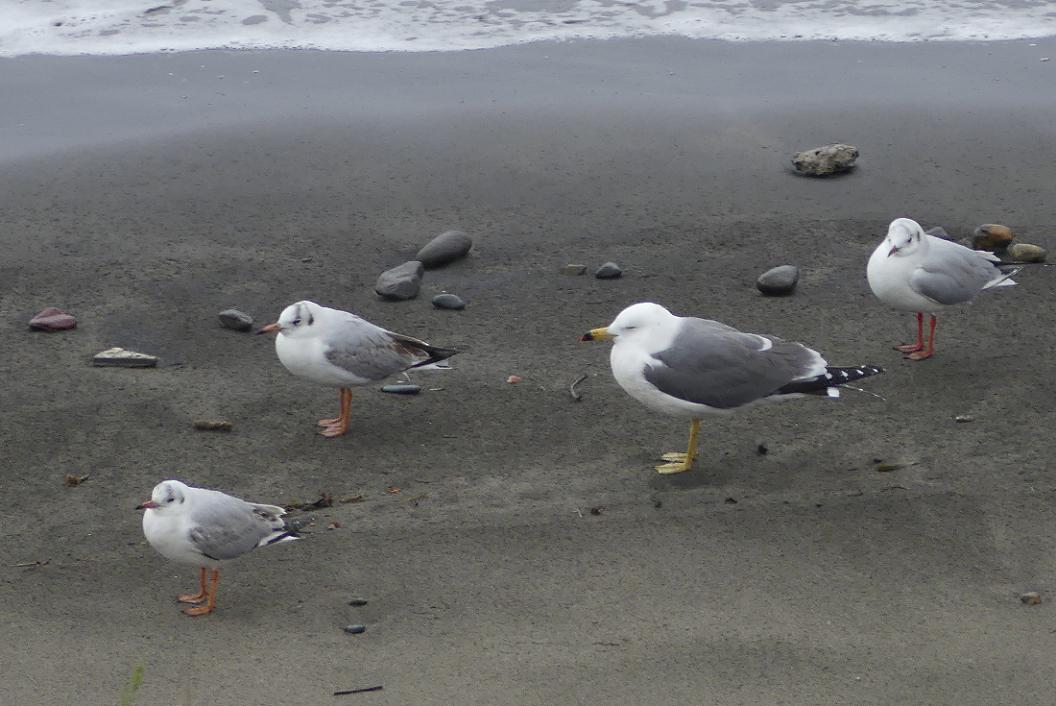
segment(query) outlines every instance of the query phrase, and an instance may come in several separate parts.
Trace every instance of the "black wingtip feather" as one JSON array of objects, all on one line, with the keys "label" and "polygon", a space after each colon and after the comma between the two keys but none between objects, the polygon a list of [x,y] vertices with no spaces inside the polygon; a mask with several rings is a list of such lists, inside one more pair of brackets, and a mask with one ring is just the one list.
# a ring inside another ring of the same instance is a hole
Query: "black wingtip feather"
[{"label": "black wingtip feather", "polygon": [[884,373],[884,369],[880,366],[872,365],[862,365],[858,366],[830,366],[826,368],[826,373],[811,379],[796,381],[788,384],[777,390],[776,394],[805,394],[826,395],[829,388],[837,387],[864,378]]}]

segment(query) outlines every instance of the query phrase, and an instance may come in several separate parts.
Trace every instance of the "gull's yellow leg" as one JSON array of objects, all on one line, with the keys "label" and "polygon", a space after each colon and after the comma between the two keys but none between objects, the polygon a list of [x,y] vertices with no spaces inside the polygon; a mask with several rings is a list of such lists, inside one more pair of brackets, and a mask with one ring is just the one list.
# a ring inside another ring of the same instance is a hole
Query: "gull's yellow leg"
[{"label": "gull's yellow leg", "polygon": [[658,472],[662,474],[673,474],[687,471],[691,469],[697,454],[697,443],[700,424],[700,420],[693,418],[690,423],[689,443],[686,454],[676,453],[669,453],[662,456],[663,460],[672,461],[672,463],[663,464],[655,467]]}]

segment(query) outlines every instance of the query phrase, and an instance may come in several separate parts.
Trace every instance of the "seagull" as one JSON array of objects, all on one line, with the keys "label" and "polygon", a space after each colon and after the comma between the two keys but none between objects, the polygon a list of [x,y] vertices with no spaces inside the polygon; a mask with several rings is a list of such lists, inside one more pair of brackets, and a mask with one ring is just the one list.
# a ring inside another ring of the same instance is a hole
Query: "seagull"
[{"label": "seagull", "polygon": [[[895,346],[910,360],[918,361],[933,357],[937,320],[936,311],[969,303],[983,290],[1016,285],[1010,277],[1021,271],[1021,266],[1007,272],[999,270],[1000,259],[991,252],[973,250],[953,242],[926,234],[918,223],[908,218],[898,218],[891,222],[886,236],[870,257],[867,268],[867,279],[874,294],[882,302],[894,308],[917,313],[917,343]],[[929,338],[925,347],[923,329],[924,312],[930,314]]]},{"label": "seagull", "polygon": [[319,420],[320,434],[327,437],[341,436],[348,431],[351,400],[351,387],[371,383],[410,369],[434,368],[438,362],[455,355],[458,351],[433,346],[420,340],[383,329],[352,313],[325,307],[310,301],[301,301],[284,308],[277,322],[260,328],[258,334],[277,332],[275,347],[279,359],[286,369],[296,376],[321,384],[339,388],[340,412],[337,418]]},{"label": "seagull", "polygon": [[[143,532],[149,544],[166,558],[177,562],[194,564],[200,567],[200,591],[196,594],[180,594],[177,601],[192,604],[182,612],[193,617],[214,612],[220,562],[235,558],[256,548],[300,538],[282,518],[286,510],[277,506],[247,502],[221,492],[189,486],[177,480],[167,480],[155,485],[149,500],[136,507],[145,511],[143,517]],[[212,570],[210,581],[207,587],[207,568]]]},{"label": "seagull", "polygon": [[614,378],[627,393],[650,408],[663,413],[690,419],[688,452],[663,454],[661,458],[669,463],[655,467],[661,475],[690,471],[697,454],[697,438],[702,416],[709,413],[720,413],[760,403],[783,400],[808,395],[838,397],[840,386],[862,378],[882,373],[883,369],[877,366],[832,367],[818,352],[797,343],[787,342],[775,337],[742,332],[716,321],[674,315],[661,305],[653,303],[638,303],[625,308],[608,327],[593,329],[581,337],[581,341],[614,340],[610,360]]}]

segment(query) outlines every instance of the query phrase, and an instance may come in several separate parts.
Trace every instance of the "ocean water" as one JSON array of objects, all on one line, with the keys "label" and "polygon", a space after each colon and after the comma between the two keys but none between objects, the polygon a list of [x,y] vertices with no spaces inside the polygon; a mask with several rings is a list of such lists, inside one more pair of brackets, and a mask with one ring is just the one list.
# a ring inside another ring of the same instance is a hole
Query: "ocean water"
[{"label": "ocean water", "polygon": [[824,39],[902,41],[994,40],[1056,36],[1056,3],[1052,0],[761,0],[293,0],[0,0],[0,57],[30,54],[120,54],[206,49],[309,48],[350,51],[423,51],[476,49],[543,40],[668,35],[729,40],[801,40]]}]

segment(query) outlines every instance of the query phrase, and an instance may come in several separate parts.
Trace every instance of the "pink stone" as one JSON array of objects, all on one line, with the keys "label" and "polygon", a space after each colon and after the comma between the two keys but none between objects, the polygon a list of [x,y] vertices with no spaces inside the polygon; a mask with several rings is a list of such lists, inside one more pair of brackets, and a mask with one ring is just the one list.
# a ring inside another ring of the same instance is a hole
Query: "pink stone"
[{"label": "pink stone", "polygon": [[31,319],[29,323],[31,329],[48,332],[52,332],[76,328],[77,323],[76,318],[55,307],[48,307]]}]

